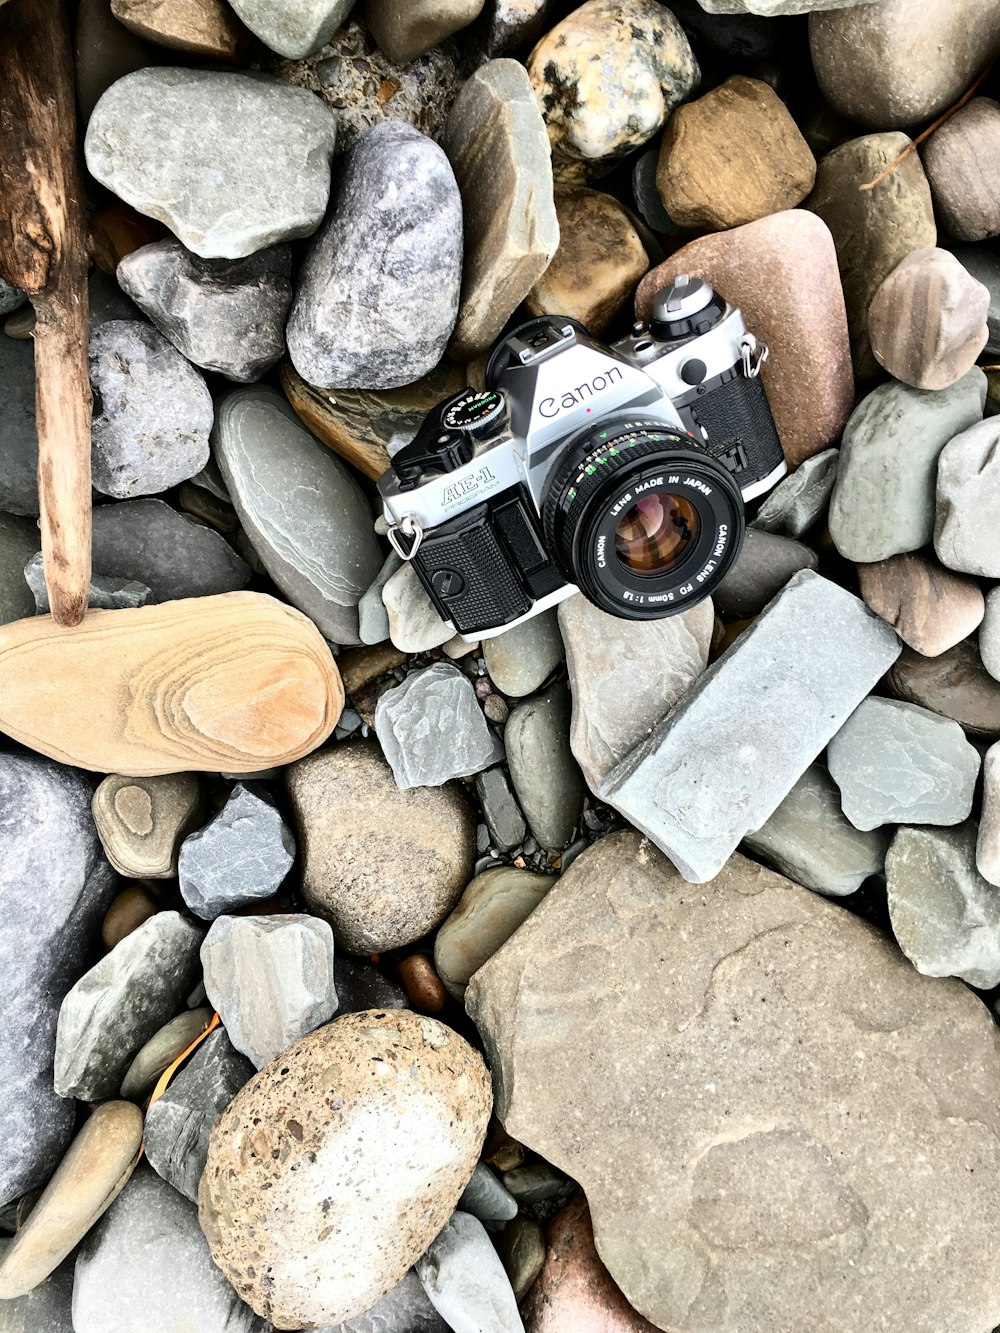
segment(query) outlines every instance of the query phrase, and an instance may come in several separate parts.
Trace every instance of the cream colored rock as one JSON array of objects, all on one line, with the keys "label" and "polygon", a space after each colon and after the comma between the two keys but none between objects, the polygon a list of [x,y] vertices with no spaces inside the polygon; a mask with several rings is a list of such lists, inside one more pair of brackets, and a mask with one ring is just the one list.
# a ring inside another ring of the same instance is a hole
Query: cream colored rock
[{"label": "cream colored rock", "polygon": [[228,61],[235,60],[247,48],[247,35],[228,5],[221,0],[112,0],[111,9],[115,18],[134,34],[158,45],[193,54]]},{"label": "cream colored rock", "polygon": [[0,626],[0,730],[40,753],[81,768],[138,777],[189,771],[250,773],[296,760],[316,747],[331,733],[343,708],[343,688],[330,650],[312,623],[298,611],[261,593],[237,592],[123,610],[89,612],[81,626],[66,630],[46,616]]},{"label": "cream colored rock", "polygon": [[98,833],[108,859],[119,873],[130,878],[170,878],[176,876],[180,843],[190,830],[199,808],[199,788],[196,776],[189,772],[137,780],[113,774],[99,784],[92,801],[92,810]]},{"label": "cream colored rock", "polygon": [[108,1101],[97,1107],[72,1143],[63,1160],[0,1263],[0,1299],[5,1301],[27,1293],[48,1277],[94,1225],[128,1182],[136,1165],[142,1137],[143,1116],[139,1108],[126,1101]]},{"label": "cream colored rock", "polygon": [[347,1014],[295,1043],[247,1084],[215,1124],[200,1188],[200,1220],[215,1261],[240,1295],[260,1315],[284,1330],[340,1323],[366,1311],[405,1275],[446,1223],[473,1172],[484,1139],[492,1103],[490,1079],[481,1057],[456,1033],[435,1020],[403,1009]]}]

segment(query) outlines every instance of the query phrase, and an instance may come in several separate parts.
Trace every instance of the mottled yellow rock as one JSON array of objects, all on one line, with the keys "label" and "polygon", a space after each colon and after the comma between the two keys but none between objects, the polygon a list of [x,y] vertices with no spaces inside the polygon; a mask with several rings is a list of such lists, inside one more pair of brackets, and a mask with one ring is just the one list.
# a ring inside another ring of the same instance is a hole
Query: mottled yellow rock
[{"label": "mottled yellow rock", "polygon": [[331,733],[343,708],[343,688],[328,646],[307,617],[273,598],[255,592],[235,592],[123,610],[89,612],[81,625],[65,630],[46,616],[0,626],[0,730],[25,745],[64,763],[101,772],[137,777],[185,771],[245,773],[291,762],[314,749]]},{"label": "mottled yellow rock", "polygon": [[601,334],[628,301],[649,266],[649,257],[623,205],[611,196],[579,185],[556,185],[554,196],[560,236],[559,246],[551,262],[526,299],[527,308],[535,315],[554,314],[577,318],[591,333]]}]

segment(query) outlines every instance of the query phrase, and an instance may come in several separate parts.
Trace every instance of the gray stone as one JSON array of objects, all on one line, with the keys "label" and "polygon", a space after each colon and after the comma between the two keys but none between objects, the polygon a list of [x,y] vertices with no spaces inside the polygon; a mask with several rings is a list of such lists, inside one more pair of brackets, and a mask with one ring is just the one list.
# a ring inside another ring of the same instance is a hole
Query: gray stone
[{"label": "gray stone", "polygon": [[240,260],[206,260],[190,253],[176,240],[168,239],[141,247],[121,259],[116,273],[119,284],[178,351],[196,365],[242,383],[259,380],[285,352],[284,326],[292,299],[290,247],[283,245],[267,249]]},{"label": "gray stone", "polygon": [[488,62],[468,79],[451,110],[443,141],[461,190],[464,209],[465,259],[460,309],[451,348],[457,360],[471,360],[490,346],[551,261],[560,240],[554,200],[550,143],[532,85],[524,66],[513,60],[501,59]]},{"label": "gray stone", "polygon": [[26,566],[39,545],[39,530],[36,522],[27,517],[0,513],[0,625],[33,615],[36,610],[35,592],[27,580]]},{"label": "gray stone", "polygon": [[330,1020],[338,1008],[333,969],[334,947],[333,933],[328,923],[303,913],[273,916],[225,916],[215,919],[202,945],[201,953],[207,996],[220,1016],[233,1045],[260,1069],[299,1038]]},{"label": "gray stone", "polygon": [[411,674],[403,683],[383,694],[377,702],[375,718],[376,733],[399,787],[439,786],[452,778],[469,776],[493,765],[504,758],[504,747],[490,729],[482,713],[471,681],[455,665],[439,662]]},{"label": "gray stone", "polygon": [[861,4],[811,16],[809,32],[813,65],[822,92],[832,107],[848,118],[875,130],[905,128],[931,121],[960,97],[1000,48],[1000,13],[992,0],[938,0],[932,4],[914,4],[909,0],[881,0],[875,4]]},{"label": "gray stone", "polygon": [[952,252],[974,279],[986,286],[990,294],[990,301],[987,316],[988,339],[984,351],[994,361],[1000,352],[1000,255],[981,246],[955,246]]},{"label": "gray stone", "polygon": [[504,732],[504,741],[512,783],[529,826],[541,845],[548,849],[561,849],[571,841],[580,815],[585,788],[583,778],[570,748],[571,698],[566,683],[558,682],[543,693],[521,703],[512,711]]},{"label": "gray stone", "polygon": [[246,25],[272,50],[283,56],[297,59],[308,55],[324,46],[344,21],[352,7],[354,0],[285,0],[278,6],[267,0],[232,0],[232,7]]},{"label": "gray stone", "polygon": [[979,629],[978,643],[982,664],[993,678],[1000,681],[1000,587],[994,587],[987,595],[985,600],[986,608],[984,617]]},{"label": "gray stone", "polygon": [[186,904],[197,916],[210,921],[223,914],[268,898],[275,894],[290,871],[295,859],[295,841],[291,831],[273,802],[241,783],[237,783],[222,810],[205,826],[185,839],[180,849],[178,869],[180,891]]},{"label": "gray stone", "polygon": [[605,779],[598,794],[650,837],[672,859],[685,879],[703,883],[717,873],[743,837],[764,823],[813,760],[897,658],[901,648],[896,634],[858,599],[810,570],[797,573],[770,605],[708,671],[650,736]]},{"label": "gray stone", "polygon": [[910,703],[873,697],[865,699],[829,743],[827,757],[829,772],[840,789],[843,811],[856,829],[869,830],[889,824],[955,825],[970,817],[980,762],[979,752],[968,742],[958,723]]},{"label": "gray stone", "polygon": [[382,588],[382,600],[389,627],[389,637],[396,648],[405,653],[423,653],[446,643],[454,636],[454,626],[442,619],[420,581],[411,563],[406,561],[386,581]]},{"label": "gray stone", "polygon": [[204,258],[242,258],[275,243],[310,235],[320,223],[327,206],[336,123],[324,106],[305,91],[259,76],[184,68],[152,68],[128,74],[103,93],[90,120],[85,139],[86,164],[95,178],[136,209],[165,223],[188,248]]},{"label": "gray stone", "polygon": [[101,920],[113,893],[114,877],[104,857],[90,813],[92,785],[82,773],[34,756],[0,754],[0,898],[3,904],[4,955],[0,999],[4,1020],[0,1035],[0,1116],[4,1129],[0,1147],[0,1204],[15,1199],[49,1180],[72,1136],[75,1118],[73,1104],[54,1094],[52,1075],[58,1009],[64,995],[85,970],[91,950],[99,944]]},{"label": "gray stone", "polygon": [[959,241],[978,241],[1000,234],[1000,104],[991,98],[978,96],[962,106],[932,133],[922,148],[922,156],[930,184],[936,210],[945,230]]},{"label": "gray stone", "polygon": [[111,0],[80,0],[74,24],[76,92],[82,127],[86,125],[100,96],[121,77],[143,67],[157,63],[157,47],[130,32],[112,13]]},{"label": "gray stone", "polygon": [[338,998],[338,1016],[368,1010],[381,1009],[410,1008],[409,1001],[405,991],[370,962],[352,957],[342,952],[335,954],[334,966],[335,986]]},{"label": "gray stone", "polygon": [[596,791],[609,771],[648,735],[706,668],[714,624],[712,601],[708,599],[685,613],[656,621],[631,622],[606,614],[580,594],[561,603],[558,615],[573,697],[573,717],[570,737],[572,750],[592,791]]},{"label": "gray stone", "polygon": [[787,583],[793,575],[801,570],[818,568],[818,557],[814,551],[793,539],[763,531],[748,529],[736,562],[712,594],[715,607],[724,615],[734,618],[755,617]]},{"label": "gray stone", "polygon": [[512,793],[503,769],[498,767],[478,773],[475,779],[476,793],[480,801],[492,844],[501,851],[508,851],[520,845],[527,835],[527,827],[521,811]]},{"label": "gray stone", "polygon": [[[73,1288],[73,1263],[67,1260],[55,1272],[27,1294],[12,1300],[6,1298],[0,1305],[0,1333],[74,1333],[71,1312]],[[5,1239],[0,1242],[0,1258],[11,1242]]]},{"label": "gray stone", "polygon": [[473,30],[480,43],[487,59],[508,55],[535,42],[549,26],[556,0],[487,0],[481,18]]},{"label": "gray stone", "polygon": [[855,409],[845,429],[829,516],[830,536],[841,555],[856,562],[875,562],[900,553],[918,550],[930,542],[934,533],[935,485],[939,455],[949,440],[982,419],[986,393],[986,376],[975,368],[947,390],[925,391],[891,381],[876,388]]},{"label": "gray stone", "polygon": [[209,1136],[214,1122],[239,1091],[255,1074],[254,1066],[234,1048],[225,1031],[215,1031],[207,1038],[147,1112],[144,1128],[145,1151],[150,1164],[159,1175],[192,1202],[197,1203],[199,1182],[207,1159]]},{"label": "gray stone", "polygon": [[934,534],[935,551],[943,564],[950,569],[990,578],[1000,578],[1000,460],[997,456],[1000,439],[1000,418],[990,417],[971,426],[953,437],[940,453],[937,474],[937,513]]},{"label": "gray stone", "polygon": [[441,148],[410,125],[385,121],[365,133],[346,158],[332,211],[308,250],[302,266],[287,329],[289,354],[297,372],[312,385],[385,390],[409,384],[431,371],[441,359],[458,313],[462,265],[462,202],[452,168]]},{"label": "gray stone", "polygon": [[890,838],[889,830],[860,831],[843,815],[839,789],[822,765],[812,764],[802,775],[760,829],[746,835],[742,844],[798,884],[829,896],[844,896],[855,892],[866,879],[882,871]]},{"label": "gray stone", "polygon": [[56,1038],[54,1087],[60,1096],[95,1102],[116,1097],[133,1058],[141,1046],[181,1009],[199,979],[198,952],[204,932],[175,911],[160,911],[142,923],[84,975],[67,994],[60,1009]]},{"label": "gray stone", "polygon": [[505,1172],[503,1178],[506,1187],[516,1199],[521,1207],[530,1207],[575,1192],[576,1185],[561,1172],[546,1162],[537,1162],[519,1166]]},{"label": "gray stone", "polygon": [[839,452],[837,448],[830,448],[803,461],[792,474],[782,480],[766,498],[750,524],[751,528],[795,538],[803,537],[824,515],[836,480]]},{"label": "gray stone", "polygon": [[358,602],[379,571],[383,555],[374,532],[369,501],[348,468],[305,429],[288,403],[273,389],[250,388],[234,391],[219,404],[213,443],[215,456],[245,532],[272,579],[293,604],[313,620],[325,638],[339,644],[358,644]]},{"label": "gray stone", "polygon": [[114,278],[95,267],[90,276],[88,284],[90,331],[111,320],[140,320],[143,314],[135,304],[122,290]]},{"label": "gray stone", "polygon": [[[996,1031],[990,1013],[963,984],[920,977],[883,931],[737,855],[704,892],[692,892],[661,854],[633,830],[605,837],[577,859],[534,914],[472,980],[465,1003],[486,1045],[494,1080],[496,1115],[512,1137],[584,1182],[603,1264],[638,1314],[672,1333],[759,1333],[823,1327],[843,1333],[924,1328],[949,1333],[991,1329],[1000,1319],[1000,1259],[995,1242],[1000,1211],[991,1168],[1000,1158]],[[617,1327],[643,1328],[632,1314]]]},{"label": "gray stone", "polygon": [[[343,1323],[320,1330],[319,1333],[449,1333],[449,1327],[432,1305],[415,1270],[410,1268],[403,1280],[394,1287],[370,1310]],[[269,1327],[260,1333],[271,1333]]]},{"label": "gray stone", "polygon": [[4,337],[0,339],[0,421],[2,425],[2,449],[0,453],[0,510],[19,515],[38,515],[37,480],[38,447],[35,420],[35,392],[34,349],[32,340],[19,341]]},{"label": "gray stone", "polygon": [[26,293],[20,289],[7,283],[4,279],[0,278],[0,316],[5,316],[22,307],[28,300]]},{"label": "gray stone", "polygon": [[931,659],[906,647],[889,673],[885,682],[891,694],[959,722],[966,731],[993,738],[1000,736],[1000,684],[985,669],[975,640],[969,637]]},{"label": "gray stone", "polygon": [[484,0],[366,0],[364,11],[365,22],[380,47],[392,60],[403,63],[414,59],[473,22],[483,9]]},{"label": "gray stone", "polygon": [[459,1200],[457,1205],[460,1210],[473,1216],[486,1225],[502,1223],[512,1220],[518,1213],[518,1202],[489,1168],[480,1162],[476,1166],[470,1181]]},{"label": "gray stone", "polygon": [[251,570],[216,530],[153,497],[96,506],[93,515],[93,567],[102,574],[147,585],[155,602],[209,595],[242,589],[251,579]]},{"label": "gray stone", "polygon": [[122,499],[161,492],[199,472],[209,460],[209,437],[213,420],[212,400],[204,379],[152,325],[129,321],[108,321],[93,331],[90,338],[89,365],[94,401],[93,424],[93,485],[103,494]]},{"label": "gray stone", "polygon": [[498,690],[511,697],[523,697],[538,689],[564,657],[564,648],[558,625],[557,610],[554,608],[533,617],[522,624],[483,641],[483,654],[488,674]]},{"label": "gray stone", "polygon": [[449,993],[456,999],[462,1000],[469,980],[488,959],[493,956],[539,905],[555,882],[554,878],[509,866],[492,866],[477,874],[464,891],[455,909],[439,930],[435,942],[434,957],[435,969]]},{"label": "gray stone", "polygon": [[374,581],[362,596],[358,604],[359,620],[359,636],[363,644],[374,645],[383,643],[390,638],[389,616],[383,601],[383,589],[389,578],[399,570],[403,563],[401,559],[394,551],[390,551]]},{"label": "gray stone", "polygon": [[77,1255],[73,1301],[73,1333],[193,1333],[258,1333],[259,1325],[252,1311],[245,1306],[213,1262],[194,1206],[153,1171],[141,1166],[114,1204],[83,1243]]},{"label": "gray stone", "polygon": [[[132,608],[145,605],[153,599],[151,589],[137,581],[96,574],[91,577],[88,604],[88,608],[105,609]],[[32,597],[34,611],[40,614],[47,614],[50,610],[48,590],[45,580],[42,552],[36,551],[23,567],[22,577]],[[32,539],[37,543],[38,533],[36,528]]]},{"label": "gray stone", "polygon": [[890,920],[899,946],[920,973],[934,977],[956,976],[979,988],[988,989],[1000,984],[1000,893],[976,870],[976,825],[970,822],[953,829],[900,828],[894,837],[885,862]]},{"label": "gray stone", "polygon": [[976,844],[976,864],[979,874],[991,884],[1000,887],[1000,744],[993,744],[985,754],[982,767],[983,781],[982,808]]},{"label": "gray stone", "polygon": [[416,1264],[416,1270],[428,1296],[453,1333],[525,1333],[509,1279],[482,1223],[468,1213],[456,1211]]},{"label": "gray stone", "polygon": [[154,1034],[136,1054],[122,1082],[121,1095],[123,1099],[141,1102],[151,1093],[159,1077],[207,1028],[213,1017],[211,1009],[203,1007],[185,1011],[173,1018]]}]

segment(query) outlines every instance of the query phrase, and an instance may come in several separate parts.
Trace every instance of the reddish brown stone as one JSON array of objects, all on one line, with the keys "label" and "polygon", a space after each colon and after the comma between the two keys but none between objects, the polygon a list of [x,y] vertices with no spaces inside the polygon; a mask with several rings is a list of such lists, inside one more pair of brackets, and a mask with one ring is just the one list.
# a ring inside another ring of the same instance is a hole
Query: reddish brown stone
[{"label": "reddish brown stone", "polygon": [[893,626],[906,644],[924,657],[937,657],[973,633],[985,615],[984,593],[974,580],[946,569],[934,560],[920,553],[894,555],[876,563],[857,565],[862,597],[871,609]]},{"label": "reddish brown stone", "polygon": [[964,106],[931,135],[922,149],[922,156],[935,206],[944,229],[958,240],[977,241],[1000,234],[1000,104],[990,98],[977,97]]},{"label": "reddish brown stone", "polygon": [[109,951],[158,911],[158,905],[155,899],[146,889],[137,884],[124,890],[113,900],[106,913],[102,927],[102,939],[105,947]]},{"label": "reddish brown stone", "polygon": [[656,1328],[633,1309],[607,1272],[599,1257],[595,1246],[589,1209],[581,1190],[552,1220],[546,1234],[547,1251],[544,1267],[528,1294],[522,1312],[526,1333],[657,1333]]},{"label": "reddish brown stone", "polygon": [[118,264],[125,256],[146,245],[162,239],[169,234],[162,223],[140,214],[125,202],[118,202],[93,214],[89,221],[90,245],[95,265],[109,275],[115,278]]},{"label": "reddish brown stone", "polygon": [[414,1009],[418,1011],[431,1014],[441,1012],[447,1003],[447,993],[434,968],[432,959],[427,954],[414,954],[402,960],[398,966],[399,978]]}]

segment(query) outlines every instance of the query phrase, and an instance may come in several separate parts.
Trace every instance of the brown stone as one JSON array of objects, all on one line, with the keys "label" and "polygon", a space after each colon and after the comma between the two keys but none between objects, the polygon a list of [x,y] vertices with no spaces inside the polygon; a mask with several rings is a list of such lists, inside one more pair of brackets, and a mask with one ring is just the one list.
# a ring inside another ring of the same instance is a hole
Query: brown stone
[{"label": "brown stone", "polygon": [[475,20],[483,8],[484,0],[366,0],[364,7],[365,22],[382,51],[392,60],[401,63],[412,61]]},{"label": "brown stone", "polygon": [[953,254],[935,247],[913,251],[891,272],[874,295],[868,312],[868,330],[875,359],[896,379],[914,387],[930,390],[948,388],[972,368],[988,339],[987,315],[990,303],[990,290],[972,277]]},{"label": "brown stone", "polygon": [[669,1333],[768,1333],[807,1329],[853,1333],[916,1328],[955,1333],[994,1328],[1000,1320],[1000,1199],[993,1184],[1000,1165],[1000,1041],[989,1010],[961,981],[919,975],[885,932],[736,853],[710,884],[697,891],[635,830],[604,837],[579,856],[533,915],[471,981],[465,1004],[487,1046],[500,1120],[547,1162],[581,1182],[591,1210],[596,1249],[612,1278],[638,1313]]},{"label": "brown stone", "polygon": [[600,335],[630,299],[636,285],[649,268],[649,257],[624,207],[614,197],[582,186],[560,185],[553,190],[560,235],[559,246],[548,268],[528,294],[525,304],[532,315],[554,314],[577,318],[592,334]]},{"label": "brown stone", "polygon": [[966,639],[934,657],[925,657],[906,646],[886,677],[887,689],[896,697],[919,705],[958,722],[969,732],[991,738],[1000,737],[1000,683],[985,670],[975,639]]},{"label": "brown stone", "polygon": [[279,371],[282,387],[291,405],[306,426],[321,442],[372,480],[378,480],[391,463],[386,445],[395,434],[415,432],[431,408],[464,388],[466,381],[463,369],[445,361],[427,376],[403,388],[381,391],[315,388],[302,379],[289,363],[282,364]]},{"label": "brown stone", "polygon": [[603,1265],[595,1247],[590,1213],[584,1193],[580,1191],[551,1221],[546,1229],[546,1248],[544,1265],[522,1309],[525,1333],[655,1333],[655,1327],[632,1308]]},{"label": "brown stone", "polygon": [[102,940],[105,948],[109,951],[135,930],[159,910],[159,906],[155,898],[145,889],[140,886],[129,886],[113,900],[105,916],[102,926]]},{"label": "brown stone", "polygon": [[447,1004],[448,995],[434,968],[433,961],[428,954],[415,954],[402,959],[398,965],[399,978],[414,1009],[420,1012],[432,1014],[441,1012]]},{"label": "brown stone", "polygon": [[75,628],[63,628],[46,615],[0,626],[0,729],[21,743],[63,763],[100,772],[138,777],[187,771],[250,773],[296,760],[316,748],[331,733],[344,706],[343,688],[329,648],[311,621],[296,610],[260,592],[234,592],[122,610],[94,610]]},{"label": "brown stone", "polygon": [[351,696],[406,661],[406,655],[390,642],[349,650],[338,657],[338,665],[346,693]]},{"label": "brown stone", "polygon": [[843,287],[855,374],[862,379],[870,379],[879,372],[868,334],[868,311],[876,291],[897,265],[913,250],[936,246],[937,236],[930,191],[918,153],[912,152],[880,184],[867,191],[858,187],[873,180],[898,157],[911,141],[904,133],[878,133],[850,140],[824,156],[818,164],[815,188],[805,205],[825,221],[833,237]]},{"label": "brown stone", "polygon": [[504,1229],[499,1241],[499,1252],[517,1301],[521,1301],[536,1281],[544,1266],[546,1250],[541,1227],[534,1219],[521,1215],[512,1219]]},{"label": "brown stone", "polygon": [[235,533],[239,527],[239,521],[235,510],[231,505],[203,487],[188,481],[181,483],[178,494],[179,504],[183,510],[222,532],[228,534]]},{"label": "brown stone", "polygon": [[224,61],[237,61],[247,52],[247,33],[228,5],[221,0],[112,0],[112,13],[132,33],[160,46]]},{"label": "brown stone", "polygon": [[661,145],[656,182],[664,206],[671,219],[679,226],[715,231],[739,226],[779,211],[796,207],[812,190],[817,168],[812,152],[781,99],[768,84],[756,79],[735,75],[699,99],[683,105],[669,118]]},{"label": "brown stone", "polygon": [[483,1151],[483,1160],[501,1173],[514,1169],[523,1164],[525,1157],[524,1146],[507,1133],[499,1121],[494,1118],[491,1122],[489,1133]]},{"label": "brown stone", "polygon": [[976,581],[946,569],[930,557],[919,553],[895,555],[876,563],[857,565],[861,594],[868,606],[897,630],[903,641],[917,653],[929,658],[937,657],[975,632],[985,615],[985,598]]},{"label": "brown stone", "polygon": [[655,292],[684,271],[710,281],[726,298],[742,309],[748,328],[771,349],[761,375],[790,468],[837,442],[853,406],[855,395],[844,301],[833,240],[826,226],[805,210],[788,210],[726,232],[701,237],[684,246],[644,278],[636,295],[636,313],[644,319],[649,317]]},{"label": "brown stone", "polygon": [[128,204],[120,201],[92,214],[88,222],[91,252],[97,267],[110,276],[115,278],[118,265],[123,258],[145,245],[161,240],[170,233],[161,222],[139,213]]},{"label": "brown stone", "polygon": [[1000,234],[1000,104],[991,98],[977,97],[961,108],[931,135],[922,147],[921,152],[935,207],[944,229],[958,240],[977,241]]},{"label": "brown stone", "polygon": [[93,816],[105,852],[114,868],[125,877],[155,879],[176,877],[180,843],[193,826],[199,807],[199,785],[195,774],[179,774],[139,779],[111,775],[98,786],[92,801]]}]

